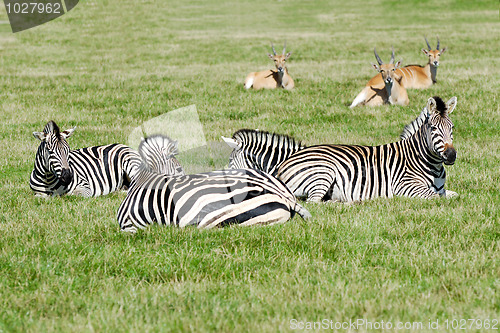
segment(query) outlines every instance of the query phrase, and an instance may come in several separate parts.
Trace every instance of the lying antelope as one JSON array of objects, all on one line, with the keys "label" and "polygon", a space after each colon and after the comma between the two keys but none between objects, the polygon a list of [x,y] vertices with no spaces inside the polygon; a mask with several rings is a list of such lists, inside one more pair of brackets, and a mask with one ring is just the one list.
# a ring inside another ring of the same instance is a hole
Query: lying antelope
[{"label": "lying antelope", "polygon": [[[432,49],[426,37],[424,37],[429,50],[423,49],[420,50],[429,58],[428,62],[425,66],[415,65],[410,65],[397,69],[396,72],[399,76],[402,76],[402,83],[406,89],[425,89],[430,87],[436,82],[437,68],[439,65],[440,56],[446,51],[446,47],[440,50],[440,42],[437,36],[437,46],[435,50]],[[377,75],[370,80],[374,85],[378,79],[380,86],[382,83],[382,79],[380,75]]]},{"label": "lying antelope", "polygon": [[403,77],[403,83],[406,88],[410,88],[423,89],[431,87],[436,82],[437,68],[439,65],[440,56],[446,51],[446,47],[440,50],[440,42],[437,36],[437,46],[435,50],[432,49],[426,37],[424,37],[429,50],[423,49],[420,50],[429,58],[428,62],[425,66],[415,65],[409,65],[398,70]]},{"label": "lying antelope", "polygon": [[375,48],[374,52],[378,65],[373,64],[373,67],[380,73],[370,80],[362,91],[357,96],[350,106],[352,108],[358,105],[378,106],[387,103],[401,105],[408,105],[409,102],[407,93],[404,85],[402,81],[402,76],[397,71],[401,64],[401,60],[394,64],[395,56],[393,47],[391,59],[389,64],[384,64],[378,55]]},{"label": "lying antelope", "polygon": [[286,41],[283,48],[282,55],[277,55],[273,44],[271,44],[274,55],[268,54],[269,58],[273,60],[277,70],[269,70],[258,72],[249,73],[245,81],[244,85],[247,90],[252,87],[255,89],[261,89],[263,88],[268,89],[283,88],[289,90],[294,89],[294,82],[288,73],[288,71],[285,65],[286,61],[290,56],[291,52],[286,53]]}]

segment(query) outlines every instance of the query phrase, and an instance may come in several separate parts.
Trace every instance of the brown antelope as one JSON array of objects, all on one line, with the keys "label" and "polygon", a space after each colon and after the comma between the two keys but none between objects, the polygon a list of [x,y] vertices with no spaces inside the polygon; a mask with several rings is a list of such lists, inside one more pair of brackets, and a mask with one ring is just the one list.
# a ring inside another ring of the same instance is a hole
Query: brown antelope
[{"label": "brown antelope", "polygon": [[[428,62],[425,66],[415,65],[410,65],[397,69],[396,72],[399,76],[402,76],[402,83],[406,89],[425,89],[430,87],[436,82],[437,68],[439,65],[440,56],[446,51],[446,47],[440,50],[440,42],[437,36],[437,46],[435,50],[432,49],[426,37],[424,37],[429,50],[423,49],[420,50],[429,58]],[[376,83],[377,79],[381,85],[382,77],[378,75],[373,77],[371,82]]]},{"label": "brown antelope", "polygon": [[378,106],[387,103],[401,105],[408,105],[409,102],[407,93],[404,85],[402,82],[402,76],[397,73],[397,69],[401,66],[401,60],[394,64],[394,49],[393,47],[391,59],[389,64],[384,64],[378,55],[375,48],[374,52],[378,65],[373,64],[373,67],[380,73],[370,80],[362,91],[357,96],[350,106],[352,108],[358,105]]},{"label": "brown antelope", "polygon": [[410,88],[423,89],[431,87],[436,82],[437,68],[439,65],[440,56],[446,51],[446,47],[440,50],[440,42],[437,36],[437,46],[435,50],[432,49],[426,37],[424,37],[429,50],[423,49],[420,50],[429,58],[428,62],[425,66],[415,65],[409,65],[398,70],[403,77],[403,83],[406,88]]},{"label": "brown antelope", "polygon": [[283,48],[282,56],[277,54],[272,43],[273,55],[268,54],[269,58],[273,60],[277,70],[269,70],[258,72],[249,73],[245,81],[244,85],[247,90],[252,87],[255,89],[268,89],[283,88],[289,90],[294,89],[294,82],[288,73],[288,71],[285,65],[286,60],[290,57],[291,53],[292,52],[286,53],[286,41]]}]

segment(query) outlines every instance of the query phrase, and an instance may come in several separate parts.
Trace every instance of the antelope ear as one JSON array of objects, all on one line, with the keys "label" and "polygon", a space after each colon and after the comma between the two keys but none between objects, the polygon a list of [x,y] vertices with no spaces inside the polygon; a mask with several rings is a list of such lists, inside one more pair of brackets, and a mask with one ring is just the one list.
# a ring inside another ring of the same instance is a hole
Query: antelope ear
[{"label": "antelope ear", "polygon": [[428,100],[426,109],[427,108],[429,115],[432,113],[438,113],[437,109],[437,105],[436,102],[433,97],[430,97]]},{"label": "antelope ear", "polygon": [[374,64],[372,63],[373,68],[379,72],[380,72],[380,67],[376,64]]},{"label": "antelope ear", "polygon": [[274,58],[274,56],[269,53],[268,52],[268,56],[272,61]]},{"label": "antelope ear", "polygon": [[423,48],[421,50],[424,54],[428,56],[429,54],[428,50],[427,50]]},{"label": "antelope ear", "polygon": [[46,135],[44,132],[33,132],[33,136],[41,141],[45,141]]},{"label": "antelope ear", "polygon": [[402,59],[400,60],[397,62],[396,61],[395,68],[396,69],[400,68],[402,63]]},{"label": "antelope ear", "polygon": [[226,144],[231,148],[235,149],[239,149],[240,147],[236,140],[222,136],[221,137]]},{"label": "antelope ear", "polygon": [[440,51],[441,55],[442,54],[448,49],[446,47],[441,50]]},{"label": "antelope ear", "polygon": [[285,57],[285,59],[287,59],[291,56],[292,52],[288,52]]},{"label": "antelope ear", "polygon": [[76,126],[72,128],[64,131],[61,134],[61,136],[65,139],[69,138],[75,130],[76,128]]},{"label": "antelope ear", "polygon": [[454,96],[446,103],[447,107],[447,113],[450,114],[452,113],[456,106],[457,100],[457,98],[458,97]]}]

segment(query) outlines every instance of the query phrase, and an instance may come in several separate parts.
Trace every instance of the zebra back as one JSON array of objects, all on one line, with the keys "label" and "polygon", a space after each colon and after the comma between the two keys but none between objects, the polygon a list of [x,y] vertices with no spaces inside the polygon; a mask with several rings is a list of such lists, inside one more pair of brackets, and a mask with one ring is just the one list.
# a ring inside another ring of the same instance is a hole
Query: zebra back
[{"label": "zebra back", "polygon": [[255,130],[245,129],[241,129],[234,133],[232,138],[236,144],[230,157],[229,168],[251,168],[263,171],[274,176],[275,176],[279,165],[292,155],[305,147],[302,143],[289,136]]},{"label": "zebra back", "polygon": [[292,217],[296,212],[305,218],[310,217],[310,213],[297,203],[296,199],[287,187],[280,181],[273,177],[258,170],[246,169],[230,169],[198,174],[174,177],[159,174],[145,170],[141,173],[137,182],[133,183],[118,211],[117,218],[122,231],[134,232],[139,228],[143,228],[152,223],[182,227],[193,225],[199,228],[209,228],[226,226],[232,224],[249,225],[283,223]]}]

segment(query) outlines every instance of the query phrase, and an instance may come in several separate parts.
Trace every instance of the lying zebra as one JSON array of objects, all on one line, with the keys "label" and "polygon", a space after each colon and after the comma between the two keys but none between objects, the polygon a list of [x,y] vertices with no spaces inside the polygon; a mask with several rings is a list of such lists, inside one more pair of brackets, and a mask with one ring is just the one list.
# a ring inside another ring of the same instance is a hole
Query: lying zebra
[{"label": "lying zebra", "polygon": [[233,150],[230,156],[228,167],[232,169],[239,168],[247,168],[256,169],[267,173],[271,175],[276,176],[278,168],[284,161],[297,152],[305,147],[302,143],[289,136],[276,134],[257,130],[241,129],[234,133],[232,138],[221,137]]},{"label": "lying zebra", "polygon": [[[334,145],[319,145],[302,148],[283,160],[274,160],[265,157],[270,154],[251,157],[261,162],[261,167],[273,169],[269,164],[278,165],[276,176],[285,183],[296,196],[305,197],[310,201],[330,200],[348,202],[363,200],[379,197],[405,196],[427,198],[442,196],[452,197],[458,194],[444,189],[446,175],[443,164],[453,165],[457,156],[453,144],[452,130],[453,125],[449,117],[456,105],[456,97],[451,98],[446,104],[438,97],[430,98],[417,119],[405,127],[400,141],[380,146]],[[249,154],[233,152],[229,165],[239,165],[247,163],[241,159],[248,159]],[[244,147],[240,145],[237,149],[253,152],[262,152],[266,149],[256,150],[252,147]]]},{"label": "lying zebra", "polygon": [[232,224],[250,225],[284,223],[297,213],[305,219],[311,217],[310,213],[298,204],[295,197],[282,182],[267,174],[256,170],[246,169],[223,170],[183,176],[170,176],[167,170],[175,170],[178,163],[174,156],[176,151],[161,148],[169,145],[169,138],[161,136],[154,136],[143,140],[138,148],[143,160],[140,170],[133,178],[126,197],[118,209],[117,218],[121,230],[134,233],[139,229],[155,222],[162,225],[184,227],[192,225],[202,228],[222,227]]},{"label": "lying zebra", "polygon": [[75,128],[61,132],[55,121],[49,121],[44,128],[43,132],[33,132],[33,135],[41,141],[36,154],[34,168],[30,177],[30,186],[36,196],[44,197],[66,195],[80,195],[86,197],[94,197],[107,194],[127,187],[129,180],[138,170],[141,160],[137,152],[130,147],[120,144],[112,144],[71,150],[66,140],[74,133]]}]

